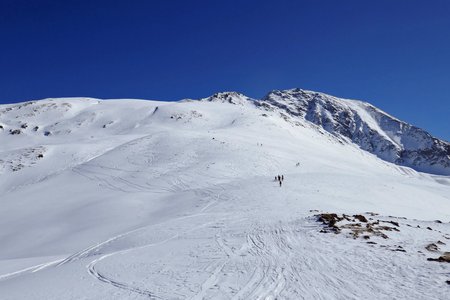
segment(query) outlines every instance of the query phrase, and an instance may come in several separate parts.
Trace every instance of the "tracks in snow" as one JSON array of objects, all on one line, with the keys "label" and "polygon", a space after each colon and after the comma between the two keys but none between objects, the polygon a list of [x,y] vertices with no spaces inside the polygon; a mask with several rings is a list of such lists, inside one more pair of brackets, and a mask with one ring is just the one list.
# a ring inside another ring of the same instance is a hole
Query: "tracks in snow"
[{"label": "tracks in snow", "polygon": [[283,291],[286,285],[288,276],[293,277],[294,272],[289,273],[290,266],[288,262],[284,261],[282,254],[287,251],[283,249],[286,243],[280,236],[281,231],[275,230],[263,231],[268,228],[260,228],[254,224],[251,224],[251,232],[241,236],[236,241],[227,241],[227,237],[234,239],[240,233],[234,233],[229,231],[225,233],[222,231],[215,235],[215,242],[226,257],[211,264],[207,271],[210,275],[201,286],[200,291],[190,299],[196,300],[205,298],[209,299],[221,298],[234,299],[276,299]]},{"label": "tracks in snow", "polygon": [[[138,249],[138,248],[134,248],[115,252],[104,255],[94,260],[86,266],[90,275],[100,281],[111,285],[118,288],[122,289],[142,295],[147,296],[151,299],[162,299],[159,297],[151,291],[143,288],[133,286],[127,283],[120,282],[100,272],[96,269],[96,265],[101,261],[105,259],[114,255],[123,254]],[[153,244],[146,245],[139,248],[147,247],[163,244],[170,240],[174,239],[178,237],[178,234],[160,242]]]}]

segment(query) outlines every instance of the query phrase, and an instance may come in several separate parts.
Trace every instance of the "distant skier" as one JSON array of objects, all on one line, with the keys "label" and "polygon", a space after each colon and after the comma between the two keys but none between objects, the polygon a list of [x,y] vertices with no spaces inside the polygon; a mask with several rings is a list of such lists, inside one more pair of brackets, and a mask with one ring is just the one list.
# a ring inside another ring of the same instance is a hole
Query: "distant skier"
[{"label": "distant skier", "polygon": [[280,188],[282,185],[282,181],[280,179],[279,184]]},{"label": "distant skier", "polygon": [[281,181],[284,181],[284,175],[281,175]]}]

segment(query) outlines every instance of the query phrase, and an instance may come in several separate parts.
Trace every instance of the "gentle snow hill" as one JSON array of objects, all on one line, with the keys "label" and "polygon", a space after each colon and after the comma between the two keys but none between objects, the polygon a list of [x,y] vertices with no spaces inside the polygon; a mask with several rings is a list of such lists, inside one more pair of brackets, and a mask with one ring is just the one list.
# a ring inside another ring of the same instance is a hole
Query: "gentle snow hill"
[{"label": "gentle snow hill", "polygon": [[[0,277],[0,299],[356,299],[448,299],[450,272],[448,264],[426,261],[427,257],[437,257],[450,249],[450,209],[449,144],[432,137],[424,131],[400,121],[366,103],[339,99],[323,94],[295,89],[271,92],[261,101],[233,92],[219,93],[205,99],[168,102],[125,99],[103,100],[88,98],[49,99],[0,106],[0,245]],[[361,214],[387,222],[399,222],[399,231],[387,232],[388,239],[372,235],[369,245],[364,238],[350,239],[343,235],[319,233],[323,228],[312,215],[321,212]],[[424,247],[439,240],[438,250],[429,253]],[[278,174],[286,176],[282,186],[273,179]]]}]

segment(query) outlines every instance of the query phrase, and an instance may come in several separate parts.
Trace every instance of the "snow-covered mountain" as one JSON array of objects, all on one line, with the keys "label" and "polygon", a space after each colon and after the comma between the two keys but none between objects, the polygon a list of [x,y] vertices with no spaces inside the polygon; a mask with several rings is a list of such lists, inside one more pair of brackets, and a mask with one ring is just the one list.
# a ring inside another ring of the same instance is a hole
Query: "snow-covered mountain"
[{"label": "snow-covered mountain", "polygon": [[[448,144],[363,102],[339,99],[323,94],[299,90],[272,91],[264,99],[256,100],[235,92],[219,93],[205,99],[170,102],[125,99],[105,100],[86,98],[48,99],[0,106],[0,278],[0,299],[363,299],[448,299],[450,283],[450,265],[446,262],[450,254],[450,183],[448,160]],[[285,175],[282,183],[273,179],[278,175]]]},{"label": "snow-covered mountain", "polygon": [[450,143],[436,138],[419,128],[397,119],[368,103],[354,100],[345,100],[321,93],[296,89],[281,91],[272,91],[262,99],[263,106],[266,102],[285,111],[290,115],[300,117],[321,127],[334,135],[344,137],[358,145],[364,150],[370,152],[387,161],[410,167],[419,171],[440,174],[450,175]]},{"label": "snow-covered mountain", "polygon": [[288,116],[293,120],[299,119],[309,121],[344,141],[355,143],[364,150],[374,154],[384,160],[400,165],[410,167],[418,171],[444,175],[450,175],[450,143],[434,137],[424,130],[402,121],[392,116],[368,103],[361,101],[337,98],[323,93],[298,89],[278,90],[269,92],[262,100],[256,100],[235,92],[218,93],[202,100],[243,105],[253,104],[269,111],[278,111],[282,117]]},{"label": "snow-covered mountain", "polygon": [[[351,142],[359,146],[364,150],[374,154],[384,160],[400,165],[410,167],[418,171],[443,175],[450,175],[450,143],[434,137],[424,130],[397,119],[368,103],[355,100],[342,99],[321,93],[297,89],[280,91],[272,91],[259,101],[236,92],[222,92],[200,100],[204,102],[212,102],[254,106],[264,110],[279,112],[281,117],[286,119],[287,115],[292,121],[309,121],[337,137],[342,141]],[[0,131],[15,135],[32,130],[38,134],[61,134],[61,123],[57,122],[44,128],[31,124],[36,114],[46,113],[48,118],[53,120],[57,111],[69,111],[71,103],[65,103],[63,107],[57,107],[55,102],[51,103],[43,103],[29,102],[23,104],[6,106],[0,113],[5,114],[10,111],[9,115],[20,112],[12,121],[5,120],[6,124],[0,124]],[[82,122],[89,122],[89,117],[84,118],[81,114],[79,121],[69,120],[79,127]],[[113,121],[105,121],[104,128],[111,126]],[[66,133],[70,133],[73,129],[64,129]],[[134,115],[130,121],[137,121]],[[26,106],[30,106],[27,110]]]}]

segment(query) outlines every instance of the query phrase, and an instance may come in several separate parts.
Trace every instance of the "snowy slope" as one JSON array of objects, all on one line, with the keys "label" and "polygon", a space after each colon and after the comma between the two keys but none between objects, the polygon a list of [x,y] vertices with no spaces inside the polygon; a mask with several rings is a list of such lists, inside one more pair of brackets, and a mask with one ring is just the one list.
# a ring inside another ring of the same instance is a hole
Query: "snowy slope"
[{"label": "snowy slope", "polygon": [[321,93],[296,89],[281,91],[272,91],[263,98],[262,105],[267,106],[267,103],[281,109],[291,115],[310,121],[336,136],[343,137],[358,145],[364,150],[368,151],[387,161],[410,167],[419,171],[450,176],[450,143],[435,138],[425,131],[421,129],[401,121],[393,117],[368,103],[359,101],[342,99]]},{"label": "snowy slope", "polygon": [[[49,99],[18,104],[0,106],[0,205],[0,243],[5,246],[0,248],[0,299],[362,299],[447,299],[450,289],[450,267],[448,263],[426,261],[450,251],[450,177],[423,173],[387,162],[351,143],[325,125],[316,127],[295,99],[281,101],[272,96],[264,101],[254,100],[237,93],[220,93],[198,101],[165,102],[136,100],[104,100],[81,98]],[[343,225],[342,234],[320,233],[325,229],[314,215],[323,212],[353,215],[363,214],[368,218],[399,223],[398,231],[386,231],[388,239],[378,236],[351,238]],[[387,132],[377,117],[361,103],[336,100],[340,106],[345,106],[387,141],[403,147],[414,145],[413,140],[408,143]],[[333,119],[333,111],[316,107],[311,110]],[[282,173],[286,179],[281,187],[273,178]],[[424,248],[434,242],[438,249],[432,253]],[[445,160],[438,171],[446,170]]]}]

